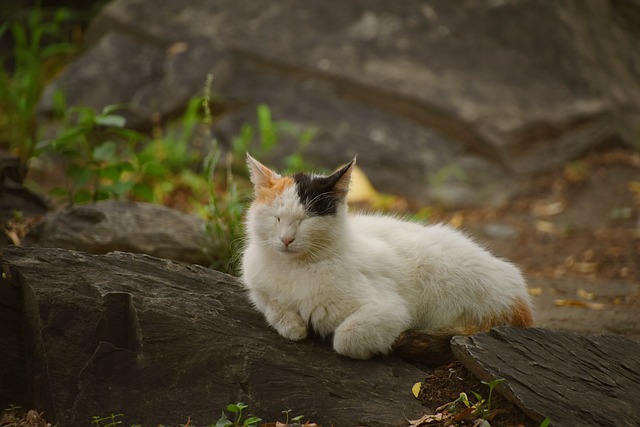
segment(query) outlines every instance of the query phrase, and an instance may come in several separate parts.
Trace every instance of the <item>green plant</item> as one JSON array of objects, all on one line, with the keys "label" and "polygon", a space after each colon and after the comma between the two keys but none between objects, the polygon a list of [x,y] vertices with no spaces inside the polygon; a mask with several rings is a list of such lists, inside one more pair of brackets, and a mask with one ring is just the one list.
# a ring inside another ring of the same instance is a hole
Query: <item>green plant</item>
[{"label": "green plant", "polygon": [[[505,381],[502,377],[489,382],[481,381],[481,383],[487,385],[489,388],[489,394],[488,398],[486,402],[486,407],[481,408],[483,413],[483,418],[487,418],[487,414],[491,414],[491,403],[492,395],[494,388],[500,384]],[[476,398],[480,401],[483,397],[475,393]]]},{"label": "green plant", "polygon": [[132,147],[143,138],[139,133],[125,128],[126,120],[122,115],[113,114],[122,106],[113,105],[105,107],[99,114],[89,107],[77,107],[66,109],[63,130],[56,138],[38,143],[37,149],[60,157],[64,160],[67,179],[66,185],[53,190],[51,195],[65,197],[69,206],[78,203],[93,202],[110,198],[122,198],[132,190],[135,194],[145,195],[144,187],[136,186],[135,180],[131,179],[131,173],[146,168],[149,175],[155,171],[147,165],[133,162]]},{"label": "green plant", "polygon": [[73,15],[68,9],[58,9],[51,13],[47,13],[39,6],[40,2],[36,2],[36,6],[30,9],[24,18],[19,14],[0,25],[0,37],[13,37],[13,64],[7,64],[0,58],[0,145],[15,152],[25,160],[31,157],[36,138],[35,111],[41,92],[47,80],[52,77],[61,58],[65,58],[74,51],[74,45],[65,40],[64,25]]},{"label": "green plant", "polygon": [[119,418],[124,417],[124,414],[118,413],[120,414],[112,414],[104,417],[98,416],[93,416],[91,424],[100,427],[114,427],[123,423]]},{"label": "green plant", "polygon": [[[301,420],[304,418],[304,415],[301,415],[291,418],[291,422],[292,420],[295,424],[293,425],[299,425]],[[286,415],[286,419],[284,425],[285,427],[289,425],[289,415],[292,410],[291,409],[284,411],[281,412]]]},{"label": "green plant", "polygon": [[462,182],[467,179],[466,175],[464,171],[459,165],[455,164],[449,164],[442,167],[435,172],[429,173],[428,180],[429,185],[436,187],[442,186],[444,184],[448,181],[455,181]]},{"label": "green plant", "polygon": [[[242,160],[243,165],[246,152],[252,151],[252,155],[257,158],[262,158],[268,155],[282,138],[286,136],[294,138],[297,142],[295,151],[284,158],[285,172],[298,171],[311,168],[309,164],[304,161],[303,153],[315,136],[317,131],[313,128],[305,128],[292,122],[283,120],[273,121],[270,108],[266,105],[261,104],[256,107],[257,131],[249,123],[242,125],[239,134],[232,139],[231,147],[234,157]],[[257,137],[258,145],[252,144]]]},{"label": "green plant", "polygon": [[247,427],[256,426],[262,419],[252,415],[249,416],[243,420],[242,415],[243,410],[247,408],[248,406],[240,402],[239,403],[227,405],[226,410],[236,415],[234,421],[229,420],[229,419],[223,410],[222,415],[215,425],[212,425],[208,427]]}]

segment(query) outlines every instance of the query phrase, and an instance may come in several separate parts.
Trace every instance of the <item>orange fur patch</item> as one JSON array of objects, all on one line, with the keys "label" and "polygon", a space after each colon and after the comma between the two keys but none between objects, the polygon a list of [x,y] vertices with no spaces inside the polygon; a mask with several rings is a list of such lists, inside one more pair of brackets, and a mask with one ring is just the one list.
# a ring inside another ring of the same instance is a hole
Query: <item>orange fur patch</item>
[{"label": "orange fur patch", "polygon": [[521,298],[516,298],[512,307],[509,320],[509,325],[519,327],[528,327],[533,325],[533,314],[530,306],[528,302]]},{"label": "orange fur patch", "polygon": [[483,320],[479,324],[477,319],[466,318],[464,322],[464,326],[455,331],[457,335],[470,335],[481,332],[488,332],[492,327],[500,326],[529,327],[533,325],[533,314],[529,304],[524,298],[516,298],[511,306],[507,311]]},{"label": "orange fur patch", "polygon": [[256,191],[256,197],[255,202],[262,204],[271,204],[276,197],[284,192],[284,190],[293,185],[294,185],[294,180],[290,177],[282,177],[277,179],[269,178],[267,185],[259,187]]}]

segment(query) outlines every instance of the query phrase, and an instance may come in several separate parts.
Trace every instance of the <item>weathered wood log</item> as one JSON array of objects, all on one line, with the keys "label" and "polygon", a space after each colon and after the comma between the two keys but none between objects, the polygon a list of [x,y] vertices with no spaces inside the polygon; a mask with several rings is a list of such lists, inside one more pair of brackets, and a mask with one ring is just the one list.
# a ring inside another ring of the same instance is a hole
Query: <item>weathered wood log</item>
[{"label": "weathered wood log", "polygon": [[143,422],[145,426],[185,424],[190,415],[192,425],[214,424],[226,404],[241,401],[250,405],[250,411],[269,421],[284,420],[282,411],[290,409],[324,425],[347,426],[351,425],[392,426],[405,425],[405,419],[422,415],[425,409],[410,394],[411,385],[425,376],[420,370],[395,358],[364,361],[349,360],[334,353],[329,343],[311,339],[298,343],[287,341],[266,325],[261,315],[251,308],[237,279],[199,266],[186,265],[149,256],[118,252],[100,256],[59,249],[3,247],[1,259],[3,278],[0,287],[0,344],[0,405],[12,403],[45,411],[48,420],[62,426],[89,425],[92,417],[118,413],[124,414],[123,425]]},{"label": "weathered wood log", "polygon": [[489,333],[466,337],[453,337],[452,344],[454,355],[477,377],[488,382],[501,377],[506,380],[495,389],[521,408],[528,416],[539,422],[548,416],[554,426],[640,426],[640,406],[637,401],[640,390],[640,344],[622,336],[585,336],[570,332],[542,329],[495,328]]}]

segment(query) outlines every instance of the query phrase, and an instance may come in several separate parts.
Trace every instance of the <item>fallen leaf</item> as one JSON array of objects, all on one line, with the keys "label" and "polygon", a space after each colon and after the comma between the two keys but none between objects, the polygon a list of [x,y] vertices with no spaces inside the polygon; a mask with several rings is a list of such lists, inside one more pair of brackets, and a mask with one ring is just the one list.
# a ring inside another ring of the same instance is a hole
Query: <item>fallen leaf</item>
[{"label": "fallen leaf", "polygon": [[595,293],[585,291],[584,289],[578,289],[577,294],[578,296],[587,300],[593,300],[595,295],[593,294]]},{"label": "fallen leaf", "polygon": [[420,382],[418,382],[414,384],[411,390],[412,390],[412,394],[413,394],[415,398],[418,398],[421,390],[422,388],[422,383]]},{"label": "fallen leaf", "polygon": [[543,204],[539,204],[533,207],[533,212],[534,216],[542,217],[547,216],[552,216],[557,215],[563,212],[565,208],[564,203],[560,201],[548,203]]},{"label": "fallen leaf", "polygon": [[408,420],[410,424],[410,427],[415,427],[427,425],[436,423],[440,423],[450,418],[450,414],[446,413],[438,413],[433,415],[427,414],[419,419],[415,420]]},{"label": "fallen leaf", "polygon": [[529,288],[528,291],[529,295],[534,296],[538,296],[542,294],[543,292],[543,288],[539,287],[535,288]]},{"label": "fallen leaf", "polygon": [[572,300],[558,299],[554,301],[556,306],[571,307],[575,307],[595,309],[603,309],[605,304],[599,303],[594,303],[581,301],[577,300]]},{"label": "fallen leaf", "polygon": [[449,221],[449,225],[450,225],[455,228],[459,228],[463,225],[464,219],[463,215],[459,213],[455,213]]},{"label": "fallen leaf", "polygon": [[348,201],[351,203],[374,203],[381,196],[374,188],[367,176],[357,165],[352,172],[351,179],[351,183],[348,195]]},{"label": "fallen leaf", "polygon": [[598,267],[598,263],[594,262],[576,262],[571,266],[573,270],[574,270],[581,273],[594,273],[596,272]]},{"label": "fallen leaf", "polygon": [[538,220],[540,221],[536,221],[535,226],[537,230],[544,233],[551,234],[556,232],[556,228],[554,223],[548,221]]}]

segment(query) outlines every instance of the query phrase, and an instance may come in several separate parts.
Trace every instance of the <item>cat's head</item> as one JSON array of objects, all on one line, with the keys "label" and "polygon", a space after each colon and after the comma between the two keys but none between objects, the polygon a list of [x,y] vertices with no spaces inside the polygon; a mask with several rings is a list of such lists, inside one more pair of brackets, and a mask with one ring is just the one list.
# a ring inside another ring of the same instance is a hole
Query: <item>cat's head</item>
[{"label": "cat's head", "polygon": [[248,215],[248,230],[252,237],[257,238],[266,249],[274,249],[287,256],[306,255],[317,255],[329,247],[340,231],[347,212],[346,200],[352,171],[355,165],[355,159],[328,176],[315,174],[297,173],[291,176],[282,176],[262,164],[247,154],[247,162],[255,192],[255,198]]}]

